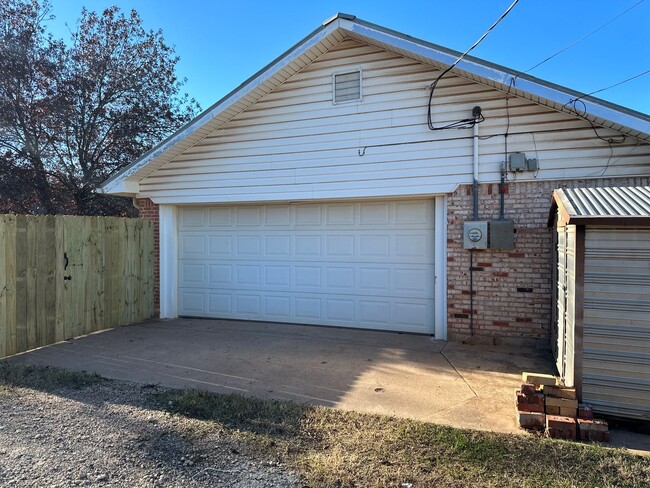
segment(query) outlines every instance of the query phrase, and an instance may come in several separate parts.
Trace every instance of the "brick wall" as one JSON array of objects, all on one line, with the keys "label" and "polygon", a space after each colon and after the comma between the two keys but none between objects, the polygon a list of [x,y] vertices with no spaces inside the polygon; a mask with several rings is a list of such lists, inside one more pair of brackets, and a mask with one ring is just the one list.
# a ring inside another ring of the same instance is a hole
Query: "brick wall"
[{"label": "brick wall", "polygon": [[137,204],[140,218],[141,218],[153,221],[154,229],[154,316],[159,317],[160,311],[160,290],[159,267],[160,260],[159,247],[159,210],[158,205],[154,204],[150,199],[138,199]]},{"label": "brick wall", "polygon": [[[590,186],[629,186],[650,184],[650,178],[619,178],[608,179],[526,182],[510,182],[505,197],[505,217],[515,221],[515,249],[510,251],[474,250],[474,335],[480,339],[505,338],[547,339],[549,335],[552,297],[552,251],[551,230],[546,227],[553,189],[562,187]],[[448,332],[450,340],[461,340],[470,335],[470,252],[463,249],[463,222],[472,218],[472,186],[466,185],[458,188],[448,199]],[[482,184],[479,189],[479,220],[499,218],[499,193],[497,184]]]}]

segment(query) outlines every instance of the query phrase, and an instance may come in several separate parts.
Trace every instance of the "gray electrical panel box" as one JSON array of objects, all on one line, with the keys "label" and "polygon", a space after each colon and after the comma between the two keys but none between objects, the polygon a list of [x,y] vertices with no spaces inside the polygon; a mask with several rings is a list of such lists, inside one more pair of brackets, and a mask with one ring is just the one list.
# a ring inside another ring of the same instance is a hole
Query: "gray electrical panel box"
[{"label": "gray electrical panel box", "polygon": [[514,249],[514,239],[515,235],[514,222],[511,220],[491,220],[489,223],[489,249],[500,249],[505,250]]},{"label": "gray electrical panel box", "polygon": [[527,163],[526,158],[524,153],[516,152],[509,155],[509,167],[510,171],[515,172],[519,172],[527,170]]},{"label": "gray electrical panel box", "polygon": [[536,158],[526,159],[527,169],[530,171],[537,171],[538,169],[538,162]]},{"label": "gray electrical panel box", "polygon": [[468,221],[464,223],[464,249],[488,249],[488,221]]}]

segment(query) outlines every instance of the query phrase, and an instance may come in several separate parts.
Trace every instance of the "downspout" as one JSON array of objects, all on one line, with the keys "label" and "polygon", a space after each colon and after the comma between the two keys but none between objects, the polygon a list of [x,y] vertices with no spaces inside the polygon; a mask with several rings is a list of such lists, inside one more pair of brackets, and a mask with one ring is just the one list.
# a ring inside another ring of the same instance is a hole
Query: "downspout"
[{"label": "downspout", "polygon": [[[473,220],[476,221],[479,219],[478,214],[478,205],[479,175],[479,124],[475,123],[473,126]],[[477,108],[480,115],[480,107],[474,107],[473,114],[476,118]]]},{"label": "downspout", "polygon": [[[475,122],[473,126],[473,189],[472,193],[473,197],[473,221],[479,221],[478,203],[479,181],[479,125],[478,121],[481,116],[481,107],[475,106],[472,111],[472,114]],[[470,335],[474,336],[474,296],[473,283],[474,261],[474,250],[473,247],[470,251],[470,308]]]}]

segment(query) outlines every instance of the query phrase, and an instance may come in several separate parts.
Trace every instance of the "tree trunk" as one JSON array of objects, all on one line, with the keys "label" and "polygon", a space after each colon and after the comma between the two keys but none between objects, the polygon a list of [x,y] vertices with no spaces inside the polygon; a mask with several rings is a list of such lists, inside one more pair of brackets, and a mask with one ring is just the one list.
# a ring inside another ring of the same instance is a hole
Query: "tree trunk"
[{"label": "tree trunk", "polygon": [[56,208],[52,201],[49,184],[43,163],[39,157],[34,157],[33,163],[34,171],[34,187],[39,198],[42,208],[46,214],[56,214]]}]

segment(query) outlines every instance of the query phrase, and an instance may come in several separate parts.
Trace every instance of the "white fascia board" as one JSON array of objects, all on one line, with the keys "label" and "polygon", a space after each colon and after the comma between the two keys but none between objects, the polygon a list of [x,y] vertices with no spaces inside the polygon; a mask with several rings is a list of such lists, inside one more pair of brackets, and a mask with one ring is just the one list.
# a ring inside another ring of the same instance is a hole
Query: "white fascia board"
[{"label": "white fascia board", "polygon": [[[514,82],[513,90],[538,97],[562,106],[582,95],[580,93],[524,75],[509,71],[486,62],[482,62],[470,57],[462,60],[454,69],[463,72],[500,84],[506,87]],[[459,54],[442,51],[423,41],[406,38],[394,32],[376,28],[371,25],[343,19],[338,19],[341,28],[362,37],[374,40],[431,60],[444,65],[451,65],[457,58]],[[579,98],[585,105],[587,115],[594,119],[598,118],[642,133],[650,137],[650,121],[599,103],[589,97]]]},{"label": "white fascia board", "polygon": [[114,180],[107,185],[102,187],[101,188],[102,193],[107,193],[119,196],[124,196],[133,197],[139,193],[139,183],[135,181],[119,180]]},{"label": "white fascia board", "polygon": [[212,120],[268,81],[280,71],[289,65],[306,52],[320,42],[338,28],[338,22],[333,22],[320,28],[299,44],[281,56],[205,111],[168,138],[121,171],[102,185],[103,192],[114,194],[118,185],[170,150],[179,143],[189,137]]}]

